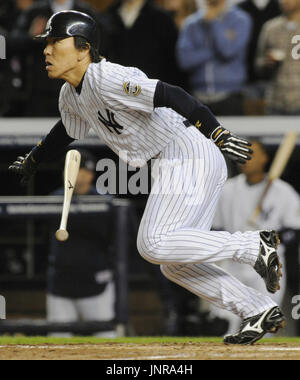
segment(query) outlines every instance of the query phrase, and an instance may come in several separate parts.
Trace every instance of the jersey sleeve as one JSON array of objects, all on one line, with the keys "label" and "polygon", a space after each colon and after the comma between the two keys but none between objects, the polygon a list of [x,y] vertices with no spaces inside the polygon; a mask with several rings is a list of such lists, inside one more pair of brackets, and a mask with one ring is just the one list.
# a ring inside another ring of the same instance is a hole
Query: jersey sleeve
[{"label": "jersey sleeve", "polygon": [[143,73],[139,70],[134,68],[130,68],[114,65],[117,67],[110,67],[109,70],[104,70],[102,78],[102,89],[101,93],[104,101],[111,108],[117,111],[132,109],[133,110],[148,113],[152,113],[154,109],[154,96],[158,80],[150,79]]},{"label": "jersey sleeve", "polygon": [[68,92],[66,85],[64,85],[61,90],[59,100],[59,109],[61,116],[62,121],[65,127],[67,134],[72,138],[77,140],[84,139],[87,135],[91,126],[85,121],[77,114],[73,111],[72,104],[72,96]]}]

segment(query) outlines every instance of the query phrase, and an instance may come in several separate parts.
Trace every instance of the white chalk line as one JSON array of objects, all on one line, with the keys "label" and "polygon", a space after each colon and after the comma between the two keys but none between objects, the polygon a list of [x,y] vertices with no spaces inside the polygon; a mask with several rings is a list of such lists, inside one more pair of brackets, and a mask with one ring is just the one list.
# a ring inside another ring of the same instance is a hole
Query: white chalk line
[{"label": "white chalk line", "polygon": [[151,360],[156,360],[171,359],[186,358],[190,358],[195,356],[195,354],[175,354],[177,355],[173,355],[155,356],[141,356],[125,358],[113,358],[108,360],[111,360]]},{"label": "white chalk line", "polygon": [[[49,350],[57,349],[70,350],[77,350],[83,347],[82,345],[47,345],[49,346],[41,345],[1,345],[0,349],[14,348],[28,350],[36,349]],[[109,360],[146,360],[156,360],[171,359],[190,358],[196,355],[192,353],[190,354],[161,355],[151,356],[145,356],[141,354],[134,357],[130,357],[110,358],[106,360]],[[97,348],[97,345],[84,345],[85,348]]]},{"label": "white chalk line", "polygon": [[63,349],[76,350],[84,347],[85,348],[92,348],[92,347],[96,348],[98,346],[96,345],[89,345],[86,344],[82,345],[2,345],[1,344],[0,349],[14,348],[21,349]]},{"label": "white chalk line", "polygon": [[[300,347],[280,347],[272,346],[268,347],[252,346],[241,347],[241,352],[210,352],[209,356],[217,358],[220,358],[224,356],[228,356],[232,358],[246,357],[250,358],[255,357],[261,352],[268,356],[275,352],[285,352],[287,353],[300,352]],[[196,357],[196,353],[188,353],[164,355],[157,355],[153,356],[143,355],[143,353],[137,353],[135,357],[125,357],[107,358],[106,360],[116,361],[123,360],[127,361],[134,360],[157,360],[180,359],[184,359],[188,358],[192,360]],[[69,350],[69,351],[81,349],[83,348],[83,345],[0,345],[0,349],[6,349],[11,348],[23,350],[32,350],[36,349],[52,351],[53,350]],[[93,344],[85,344],[84,347],[89,348],[97,349],[97,345]],[[242,352],[243,348],[250,349],[250,352]],[[236,346],[233,348],[237,348]]]},{"label": "white chalk line", "polygon": [[[83,347],[88,348],[97,348],[97,344],[93,344],[75,345],[71,344],[61,345],[23,345],[0,345],[0,349],[14,348],[23,349],[66,349],[73,350],[83,348]],[[300,351],[300,347],[280,347],[272,346],[268,347],[252,346],[243,346],[250,350],[261,351]],[[176,357],[182,356],[186,357],[195,355],[191,353],[189,354],[177,354],[172,356]],[[157,358],[164,357],[166,356],[148,356],[152,358]],[[239,346],[231,346],[236,348]]]},{"label": "white chalk line", "polygon": [[[300,351],[300,347],[277,347],[273,346],[269,347],[251,346],[241,346],[241,351],[239,352],[218,352],[212,353],[210,354],[214,357],[219,357],[228,356],[232,358],[245,357],[258,357],[256,356],[260,353],[258,352],[264,352],[264,354],[268,356],[275,352],[287,352],[291,353]],[[249,351],[247,351],[243,352],[243,348],[244,348]],[[234,346],[235,349],[239,346]]]},{"label": "white chalk line", "polygon": [[260,350],[263,351],[286,351],[284,352],[289,351],[300,351],[300,347],[269,347],[271,348],[265,347],[260,347]]}]

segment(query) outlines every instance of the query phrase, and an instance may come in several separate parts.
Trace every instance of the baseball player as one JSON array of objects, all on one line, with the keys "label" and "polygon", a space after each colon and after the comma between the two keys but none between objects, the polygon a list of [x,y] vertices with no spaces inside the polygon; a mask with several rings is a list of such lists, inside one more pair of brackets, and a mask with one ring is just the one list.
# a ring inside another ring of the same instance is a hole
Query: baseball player
[{"label": "baseball player", "polygon": [[53,15],[49,20],[44,34],[37,37],[46,41],[45,60],[49,78],[65,80],[59,99],[61,119],[46,137],[24,157],[20,157],[8,169],[21,176],[21,183],[26,183],[35,172],[40,163],[54,156],[76,139],[83,139],[91,128],[115,152],[131,166],[142,167],[149,160],[156,157],[153,172],[154,181],[138,233],[137,244],[140,254],[149,262],[160,265],[162,273],[169,279],[219,307],[232,312],[243,319],[239,332],[223,339],[226,344],[250,344],[258,340],[268,332],[275,332],[284,325],[285,319],[279,307],[267,295],[263,296],[252,289],[247,287],[218,267],[214,263],[226,258],[253,266],[248,270],[256,270],[264,280],[269,292],[274,293],[278,290],[281,273],[277,248],[279,241],[276,231],[221,232],[210,231],[221,189],[227,177],[227,168],[223,154],[243,164],[251,158],[250,143],[233,135],[222,127],[210,110],[180,88],[148,77],[138,69],[114,64],[99,56],[97,49],[98,44],[96,23],[87,15],[73,11],[65,11]]}]

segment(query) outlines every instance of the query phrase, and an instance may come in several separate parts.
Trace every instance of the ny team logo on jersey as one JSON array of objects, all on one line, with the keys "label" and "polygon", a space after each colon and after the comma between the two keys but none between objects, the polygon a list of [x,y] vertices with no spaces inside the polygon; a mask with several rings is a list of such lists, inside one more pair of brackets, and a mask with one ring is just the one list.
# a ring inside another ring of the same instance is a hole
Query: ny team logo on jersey
[{"label": "ny team logo on jersey", "polygon": [[[98,110],[98,118],[107,128],[111,133],[117,133],[119,136],[122,132],[122,131],[124,128],[116,122],[114,113],[106,109],[107,116],[107,120]],[[111,129],[112,127],[113,131]]]}]

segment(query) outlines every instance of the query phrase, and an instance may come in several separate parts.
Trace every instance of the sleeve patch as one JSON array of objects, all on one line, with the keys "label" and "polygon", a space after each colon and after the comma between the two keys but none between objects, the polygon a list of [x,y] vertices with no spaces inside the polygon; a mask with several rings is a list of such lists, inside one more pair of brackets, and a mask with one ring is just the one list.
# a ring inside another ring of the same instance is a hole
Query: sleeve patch
[{"label": "sleeve patch", "polygon": [[127,95],[137,97],[141,92],[141,86],[136,83],[132,83],[127,81],[128,82],[124,82],[123,87],[124,91]]}]

